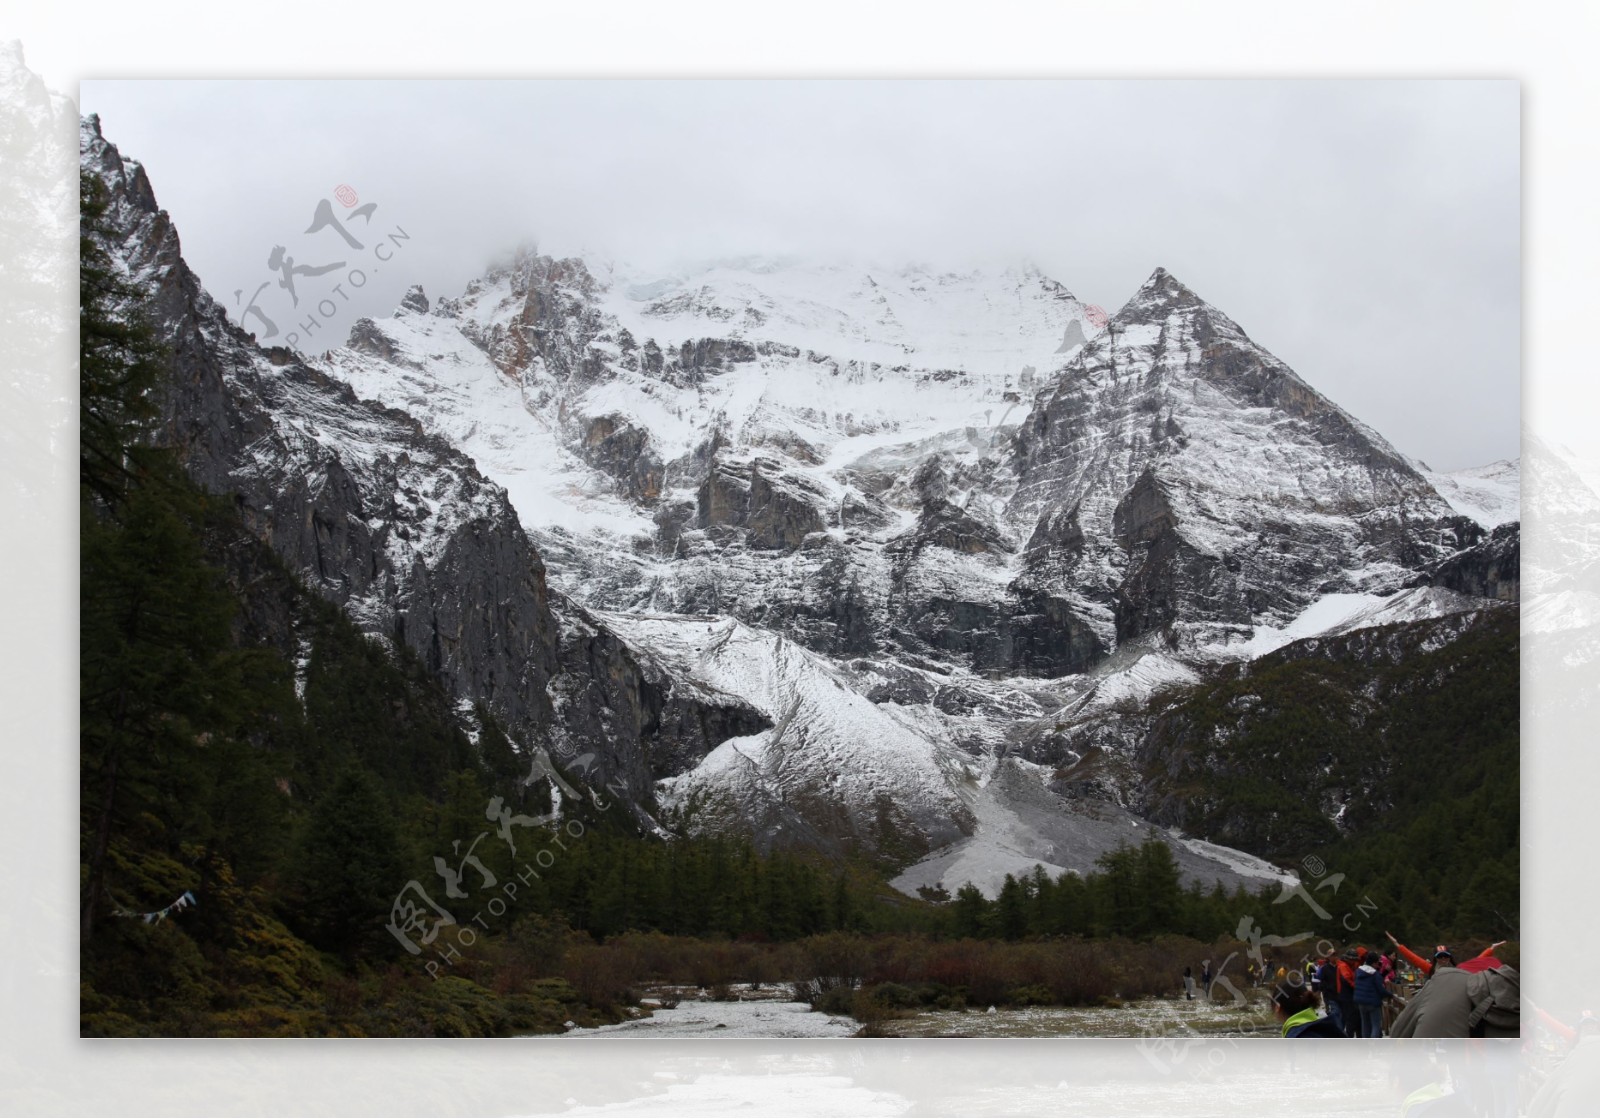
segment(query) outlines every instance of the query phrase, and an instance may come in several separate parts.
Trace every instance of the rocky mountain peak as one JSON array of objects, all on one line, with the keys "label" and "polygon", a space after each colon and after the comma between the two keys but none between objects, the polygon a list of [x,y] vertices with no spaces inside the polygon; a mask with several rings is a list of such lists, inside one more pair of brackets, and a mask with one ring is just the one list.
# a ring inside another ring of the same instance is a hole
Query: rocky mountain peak
[{"label": "rocky mountain peak", "polygon": [[1114,341],[1121,341],[1131,329],[1133,338],[1143,338],[1137,327],[1166,324],[1166,333],[1190,339],[1204,347],[1221,342],[1254,347],[1245,332],[1230,318],[1162,267],[1157,267],[1136,292],[1112,318],[1109,324],[1109,336]]},{"label": "rocky mountain peak", "polygon": [[399,305],[401,310],[410,311],[420,314],[428,314],[430,307],[429,301],[421,284],[415,284],[408,289],[402,298]]}]

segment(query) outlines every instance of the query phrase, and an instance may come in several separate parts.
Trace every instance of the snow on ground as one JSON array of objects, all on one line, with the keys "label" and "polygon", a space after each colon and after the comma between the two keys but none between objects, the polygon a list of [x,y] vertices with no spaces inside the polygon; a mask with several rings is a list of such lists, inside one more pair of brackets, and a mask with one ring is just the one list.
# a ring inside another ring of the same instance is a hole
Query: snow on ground
[{"label": "snow on ground", "polygon": [[856,362],[967,370],[983,375],[1017,374],[1023,360],[1041,366],[1058,351],[1070,322],[1092,335],[1081,304],[1064,288],[1027,265],[997,271],[940,272],[926,267],[817,262],[795,258],[751,257],[693,264],[673,272],[649,274],[623,262],[595,266],[609,287],[603,296],[603,307],[639,337],[655,336],[664,347],[707,336],[761,337]]},{"label": "snow on ground", "polygon": [[1129,645],[1115,651],[1112,656],[1081,677],[1080,694],[1062,713],[1061,717],[1079,720],[1124,705],[1141,705],[1162,689],[1199,683],[1200,677],[1192,666],[1162,651]]},{"label": "snow on ground", "polygon": [[[930,438],[960,459],[991,453],[1002,421],[1021,418],[1034,391],[1060,361],[1057,351],[1068,324],[1082,325],[1082,305],[1057,284],[1029,268],[956,274],[917,268],[886,270],[751,258],[647,277],[622,264],[525,261],[473,283],[459,300],[443,301],[430,313],[403,306],[393,317],[365,323],[325,366],[365,396],[407,411],[467,453],[501,487],[543,553],[553,585],[590,606],[619,609],[704,606],[705,565],[651,554],[652,509],[632,502],[589,453],[605,429],[632,432],[664,468],[658,508],[694,502],[696,493],[679,484],[681,469],[715,432],[725,464],[763,456],[769,482],[811,490],[837,539],[885,541],[914,523],[915,510],[885,528],[843,520],[843,508],[874,503],[847,475],[862,456],[887,447],[913,448]],[[600,380],[554,367],[508,340],[524,331],[526,284],[535,278],[592,309],[602,330],[587,343],[607,368]],[[716,337],[760,347],[685,384],[624,366],[618,340],[623,330],[672,354],[682,345]],[[791,558],[759,552],[740,556],[728,590],[781,577]],[[992,559],[949,574],[960,583],[974,576],[1001,592],[1012,575],[1009,561]]]},{"label": "snow on ground", "polygon": [[813,1012],[806,1003],[760,999],[743,1001],[685,1001],[675,1009],[656,1008],[650,1016],[593,1028],[575,1028],[555,1037],[622,1037],[672,1039],[715,1037],[753,1038],[817,1038],[853,1036],[861,1026],[852,1018]]},{"label": "snow on ground", "polygon": [[1356,611],[1325,631],[1331,634],[1342,634],[1365,628],[1430,619],[1492,606],[1493,602],[1440,587],[1425,586],[1402,591]]},{"label": "snow on ground", "polygon": [[1339,593],[1325,595],[1313,603],[1285,627],[1257,626],[1249,640],[1207,645],[1199,652],[1222,659],[1251,659],[1263,656],[1295,641],[1310,637],[1346,633],[1365,628],[1434,618],[1489,606],[1491,602],[1439,587],[1417,587],[1387,596]]},{"label": "snow on ground", "polygon": [[[1167,1035],[1232,1037],[1268,1035],[1277,1028],[1263,994],[1247,1005],[1237,1007],[1224,988],[1216,987],[1217,999],[1138,998],[1116,1007],[1078,1007],[1044,1006],[997,1009],[991,1014],[978,1007],[962,1011],[925,1011],[888,1023],[888,1028],[902,1037],[1033,1037],[1147,1037]],[[1242,986],[1244,980],[1236,974],[1228,977]],[[1178,982],[1175,968],[1174,987]]]},{"label": "snow on ground", "polygon": [[1497,461],[1483,466],[1446,473],[1423,470],[1424,474],[1455,511],[1489,529],[1520,519],[1521,487],[1521,462],[1517,459]]},{"label": "snow on ground", "polygon": [[1299,882],[1298,876],[1283,870],[1263,859],[1238,850],[1200,839],[1183,836],[1181,832],[1174,829],[1170,834],[1189,850],[1200,856],[1213,860],[1231,868],[1243,877],[1276,881],[1292,886]]},{"label": "snow on ground", "polygon": [[522,387],[497,369],[486,353],[462,334],[456,321],[408,310],[375,324],[394,351],[392,357],[383,360],[367,352],[344,348],[331,351],[326,358],[330,372],[351,384],[358,395],[412,413],[429,431],[440,434],[471,457],[483,472],[505,488],[518,517],[529,530],[556,531],[623,540],[653,532],[654,524],[618,495],[613,480],[592,469],[563,447],[557,419],[525,398]]},{"label": "snow on ground", "polygon": [[1168,839],[1183,880],[1207,887],[1219,880],[1229,892],[1240,883],[1253,890],[1266,881],[1285,879],[1285,873],[1250,855],[1224,847],[1184,840],[1112,803],[1065,799],[1048,788],[1054,769],[1013,758],[995,759],[981,785],[971,791],[975,824],[973,834],[929,855],[894,879],[890,885],[913,897],[921,886],[941,887],[953,893],[969,881],[988,898],[996,898],[1008,873],[1016,877],[1031,874],[1037,864],[1053,877],[1067,871],[1083,874],[1096,870],[1096,859],[1122,845],[1137,846],[1151,834]]},{"label": "snow on ground", "polygon": [[1251,659],[1265,655],[1294,641],[1324,633],[1336,627],[1383,602],[1381,595],[1336,593],[1326,595],[1314,602],[1285,627],[1257,626],[1251,637],[1245,642],[1211,647],[1217,652],[1230,658]]},{"label": "snow on ground", "polygon": [[[818,800],[855,813],[870,813],[883,795],[924,829],[936,845],[961,835],[960,820],[967,813],[953,786],[967,779],[972,761],[951,745],[930,740],[850,688],[848,676],[826,659],[773,632],[759,630],[727,617],[598,613],[610,630],[678,677],[715,692],[737,696],[766,714],[775,724],[770,730],[724,741],[693,770],[657,785],[663,807],[682,806],[698,793],[714,795],[745,783],[781,802]],[[857,827],[870,831],[870,821],[857,819]]]}]

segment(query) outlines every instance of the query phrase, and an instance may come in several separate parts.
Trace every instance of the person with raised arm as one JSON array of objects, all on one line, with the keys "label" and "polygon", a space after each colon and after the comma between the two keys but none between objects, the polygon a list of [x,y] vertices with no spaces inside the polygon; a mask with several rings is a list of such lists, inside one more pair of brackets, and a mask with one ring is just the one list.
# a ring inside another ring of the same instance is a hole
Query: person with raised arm
[{"label": "person with raised arm", "polygon": [[[1431,959],[1425,959],[1400,942],[1391,932],[1384,933],[1394,945],[1399,954],[1415,966],[1422,974],[1425,980],[1432,976],[1437,961],[1445,961],[1447,966],[1455,966],[1456,962],[1454,954],[1448,946],[1438,945]],[[1507,942],[1502,940],[1494,943],[1478,954],[1478,958],[1492,957],[1496,949]]]}]

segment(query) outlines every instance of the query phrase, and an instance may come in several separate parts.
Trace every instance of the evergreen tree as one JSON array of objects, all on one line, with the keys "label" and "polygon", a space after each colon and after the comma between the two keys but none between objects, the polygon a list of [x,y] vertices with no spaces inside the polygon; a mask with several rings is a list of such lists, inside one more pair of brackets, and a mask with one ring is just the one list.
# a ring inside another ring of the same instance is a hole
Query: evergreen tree
[{"label": "evergreen tree", "polygon": [[[406,885],[407,876],[398,854],[399,842],[389,806],[370,774],[351,764],[316,802],[301,842],[298,860],[299,923],[313,944],[352,959],[387,940],[385,929],[393,901]],[[436,899],[448,908],[443,897]]]},{"label": "evergreen tree", "polygon": [[1035,866],[1029,880],[1029,896],[1030,902],[1027,922],[1029,931],[1036,935],[1043,935],[1052,931],[1052,912],[1054,905],[1056,888],[1041,864]]},{"label": "evergreen tree", "polygon": [[1139,848],[1136,887],[1142,910],[1138,931],[1142,936],[1179,931],[1182,893],[1179,871],[1168,844],[1151,835]]},{"label": "evergreen tree", "polygon": [[1020,940],[1027,932],[1029,907],[1026,887],[1008,872],[1005,878],[996,902],[996,924],[999,935],[1009,940]]},{"label": "evergreen tree", "polygon": [[1093,932],[1097,935],[1137,935],[1142,931],[1143,913],[1139,891],[1139,851],[1124,844],[1115,850],[1102,855],[1095,861],[1101,872],[1093,878],[1092,888],[1095,899],[1095,916]]},{"label": "evergreen tree", "polygon": [[204,564],[196,531],[173,504],[173,493],[139,484],[122,495],[120,523],[86,509],[80,532],[80,702],[81,808],[84,813],[86,885],[81,914],[82,934],[90,935],[105,892],[105,865],[113,833],[125,831],[141,818],[172,821],[205,795],[200,762],[211,737],[228,723],[229,708],[237,703],[238,663],[229,655],[232,602],[215,571]]},{"label": "evergreen tree", "polygon": [[985,935],[988,923],[989,903],[975,885],[969,882],[960,887],[952,904],[953,933],[958,937],[978,938]]},{"label": "evergreen tree", "polygon": [[845,869],[841,868],[835,876],[831,912],[831,928],[843,930],[852,927],[854,919],[854,911],[852,906],[848,879]]},{"label": "evergreen tree", "polygon": [[1093,917],[1090,888],[1082,877],[1069,871],[1060,875],[1056,881],[1051,901],[1049,922],[1047,931],[1063,935],[1086,936],[1091,933]]}]

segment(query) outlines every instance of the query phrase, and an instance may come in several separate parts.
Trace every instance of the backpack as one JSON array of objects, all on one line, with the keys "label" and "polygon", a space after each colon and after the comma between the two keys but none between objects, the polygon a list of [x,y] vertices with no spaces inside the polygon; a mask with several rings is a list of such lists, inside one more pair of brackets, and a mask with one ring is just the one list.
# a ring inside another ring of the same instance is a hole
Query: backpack
[{"label": "backpack", "polygon": [[1498,969],[1486,970],[1472,975],[1466,988],[1471,1007],[1468,1018],[1468,1025],[1472,1036],[1518,1036],[1520,1032],[1520,976],[1515,968],[1507,966]]},{"label": "backpack", "polygon": [[1340,960],[1336,963],[1336,979],[1335,990],[1336,998],[1343,1000],[1348,1000],[1353,997],[1355,986],[1355,969],[1348,961]]}]

